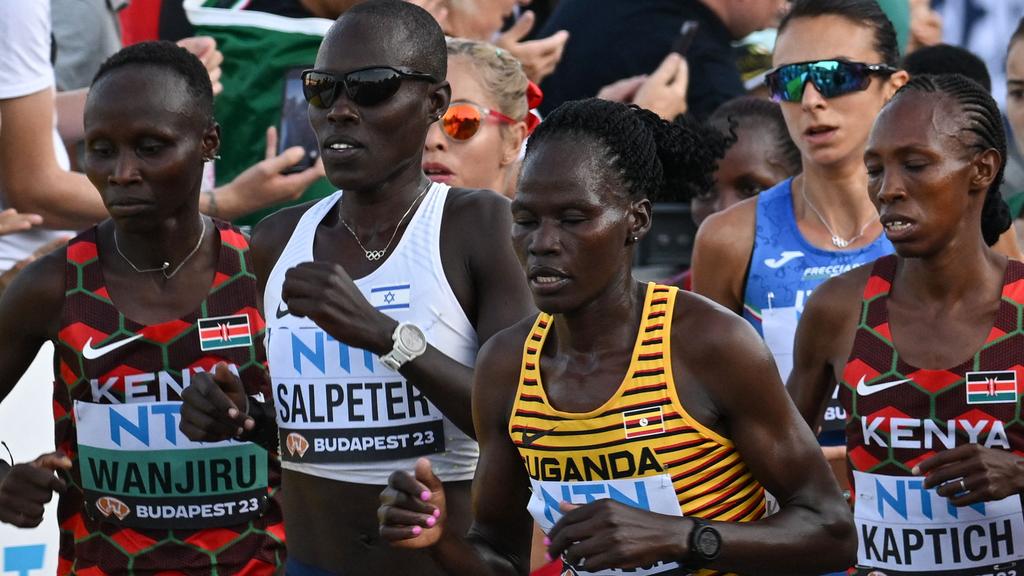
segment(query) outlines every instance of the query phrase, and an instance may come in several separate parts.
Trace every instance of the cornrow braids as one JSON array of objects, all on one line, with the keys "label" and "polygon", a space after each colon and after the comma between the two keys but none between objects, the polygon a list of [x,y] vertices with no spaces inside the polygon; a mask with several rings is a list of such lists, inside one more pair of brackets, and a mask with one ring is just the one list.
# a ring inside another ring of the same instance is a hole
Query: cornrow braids
[{"label": "cornrow braids", "polygon": [[609,166],[633,198],[647,198],[653,201],[685,201],[712,188],[718,160],[724,156],[728,137],[704,124],[685,117],[676,122],[667,122],[648,110],[596,98],[563,103],[544,119],[528,141],[525,162],[529,160],[546,140],[569,137],[576,141],[589,138],[601,146]]},{"label": "cornrow braids", "polygon": [[956,102],[962,111],[959,117],[967,125],[962,129],[974,135],[973,141],[965,145],[979,152],[994,148],[1000,155],[1001,161],[996,177],[988,188],[982,211],[981,224],[984,240],[990,246],[995,244],[1004,231],[1009,230],[1012,220],[1008,206],[1001,196],[1000,189],[1003,180],[1007,154],[1007,140],[998,106],[988,92],[976,82],[960,74],[917,75],[897,92],[893,99],[910,92],[935,93],[944,95]]},{"label": "cornrow braids", "polygon": [[750,96],[740,96],[724,103],[717,108],[708,119],[709,125],[732,138],[728,145],[732,146],[737,138],[737,132],[741,129],[758,131],[768,130],[772,135],[775,146],[772,156],[789,174],[796,175],[801,171],[802,159],[800,151],[790,137],[780,105],[767,99]]}]

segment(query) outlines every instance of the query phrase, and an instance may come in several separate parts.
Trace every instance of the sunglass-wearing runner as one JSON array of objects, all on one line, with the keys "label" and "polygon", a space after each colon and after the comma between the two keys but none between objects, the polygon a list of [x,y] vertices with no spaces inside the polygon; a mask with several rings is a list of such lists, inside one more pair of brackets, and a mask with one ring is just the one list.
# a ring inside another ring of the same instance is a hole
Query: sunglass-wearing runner
[{"label": "sunglass-wearing runner", "polygon": [[[424,9],[400,0],[375,0],[359,4],[337,20],[325,37],[312,72],[305,74],[310,120],[320,142],[327,178],[341,190],[321,201],[283,210],[259,224],[253,234],[253,264],[261,283],[268,328],[267,345],[276,421],[246,417],[246,404],[230,403],[216,385],[201,390],[224,408],[217,414],[200,414],[189,398],[183,420],[198,438],[217,438],[218,426],[251,426],[278,432],[282,451],[287,528],[289,535],[288,575],[341,574],[347,576],[438,575],[442,572],[425,552],[393,550],[379,539],[377,498],[394,468],[411,469],[419,456],[427,456],[452,487],[448,495],[452,522],[466,530],[470,521],[469,490],[478,455],[470,412],[472,369],[480,344],[531,312],[528,293],[506,236],[511,227],[508,200],[491,191],[454,188],[427,180],[421,166],[425,135],[449,106],[444,33]],[[250,400],[250,412],[266,406]]]},{"label": "sunglass-wearing runner", "polygon": [[1009,212],[999,193],[1008,147],[998,106],[981,86],[959,75],[915,76],[889,103],[876,121],[864,156],[869,176],[869,193],[897,253],[828,281],[809,299],[797,336],[796,363],[790,386],[798,407],[809,423],[817,423],[837,383],[839,399],[849,416],[846,427],[859,546],[856,575],[1019,574],[1024,566],[1024,516],[1020,499],[1024,489],[1024,426],[1020,418],[1024,357],[1022,309],[1024,305],[1024,264],[1006,258],[990,248],[1010,226]]},{"label": "sunglass-wearing runner", "polygon": [[[745,317],[763,336],[785,381],[791,371],[794,335],[806,299],[824,280],[893,252],[866,193],[867,177],[861,158],[870,127],[880,108],[908,78],[905,72],[891,70],[899,59],[895,30],[874,0],[796,0],[781,24],[773,58],[775,68],[766,79],[772,96],[779,101],[789,132],[802,157],[802,173],[707,219],[697,233],[692,269],[693,289]],[[834,403],[827,415],[822,441],[842,485],[845,481],[841,410]]]},{"label": "sunglass-wearing runner", "polygon": [[528,121],[534,118],[529,112],[528,94],[532,91],[521,65],[510,53],[485,42],[448,38],[448,80],[451,86],[453,100],[441,120],[428,130],[423,157],[423,170],[431,180],[454,186],[491,189],[510,196],[514,187],[522,144],[531,127]]},{"label": "sunglass-wearing runner", "polygon": [[[57,452],[14,467],[0,480],[0,520],[22,527],[37,526],[53,491],[60,492],[58,516],[61,533],[58,574],[277,574],[283,566],[285,549],[280,498],[280,465],[274,436],[257,437],[233,427],[216,443],[194,442],[179,431],[181,397],[213,370],[236,376],[235,399],[243,406],[250,395],[270,395],[263,348],[264,320],[257,311],[257,284],[246,238],[230,224],[200,216],[198,206],[203,167],[218,150],[221,130],[213,118],[213,96],[208,74],[197,58],[170,43],[142,43],[122,50],[104,63],[93,82],[84,113],[86,174],[97,189],[111,217],[78,235],[67,245],[26,268],[0,301],[0,353],[0,399],[8,394],[43,342],[52,341],[55,348],[53,398]],[[198,402],[200,411],[214,407]]]},{"label": "sunglass-wearing runner", "polygon": [[[413,474],[396,470],[380,500],[381,535],[400,547],[429,548],[450,575],[525,574],[532,520],[547,533],[549,555],[562,558],[565,575],[664,575],[780,572],[811,575],[847,565],[852,559],[854,539],[849,512],[810,432],[799,420],[762,342],[743,320],[697,295],[635,280],[630,272],[638,240],[650,230],[652,199],[705,189],[726,144],[721,133],[693,123],[670,124],[649,111],[595,99],[565,103],[543,121],[529,142],[521,180],[513,205],[513,242],[540,313],[496,335],[481,351],[474,386],[474,412],[482,453],[474,484],[474,524],[468,534],[448,522],[447,486],[422,459]],[[780,497],[781,512],[766,518],[766,489]]]}]

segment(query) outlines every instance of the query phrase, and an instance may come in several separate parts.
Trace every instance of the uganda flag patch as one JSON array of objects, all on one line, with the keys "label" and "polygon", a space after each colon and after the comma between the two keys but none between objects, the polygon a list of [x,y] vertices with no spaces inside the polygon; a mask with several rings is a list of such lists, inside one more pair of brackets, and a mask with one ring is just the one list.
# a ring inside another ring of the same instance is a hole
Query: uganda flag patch
[{"label": "uganda flag patch", "polygon": [[1017,377],[1015,371],[986,371],[984,372],[967,372],[966,377],[966,400],[968,404],[1014,403],[1018,397]]},{"label": "uganda flag patch", "polygon": [[663,411],[661,406],[655,406],[653,407],[643,408],[627,411],[622,414],[625,433],[627,439],[654,435],[664,433],[665,429],[663,415]]},{"label": "uganda flag patch", "polygon": [[248,314],[198,319],[200,347],[202,351],[209,351],[230,348],[251,346],[253,342]]}]

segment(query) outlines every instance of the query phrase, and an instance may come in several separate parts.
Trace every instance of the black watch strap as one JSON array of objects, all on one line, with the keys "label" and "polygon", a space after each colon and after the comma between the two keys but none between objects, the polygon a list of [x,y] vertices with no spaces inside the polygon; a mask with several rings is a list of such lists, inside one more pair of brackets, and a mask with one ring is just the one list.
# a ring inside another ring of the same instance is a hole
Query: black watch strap
[{"label": "black watch strap", "polygon": [[701,518],[690,517],[694,524],[689,537],[689,551],[684,564],[690,568],[701,568],[718,558],[722,542],[720,532]]}]

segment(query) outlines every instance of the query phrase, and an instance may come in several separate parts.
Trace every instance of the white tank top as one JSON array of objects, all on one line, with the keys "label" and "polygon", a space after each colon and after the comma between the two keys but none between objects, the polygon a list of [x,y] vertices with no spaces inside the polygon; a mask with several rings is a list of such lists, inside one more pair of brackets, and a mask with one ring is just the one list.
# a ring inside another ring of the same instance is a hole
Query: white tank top
[{"label": "white tank top", "polygon": [[[316,228],[343,196],[340,190],[309,208],[300,220],[268,279],[264,296],[267,325],[266,344],[281,444],[283,467],[319,477],[361,484],[384,485],[395,469],[412,469],[418,456],[428,456],[441,480],[453,481],[473,479],[479,446],[451,423],[424,395],[397,373],[382,365],[375,354],[339,343],[310,320],[289,315],[280,296],[286,271],[303,262],[312,262]],[[440,232],[448,185],[432,184],[395,248],[379,268],[354,283],[371,304],[399,322],[412,322],[421,328],[430,344],[459,363],[473,367],[478,349],[477,335],[445,277],[440,254]]]}]

